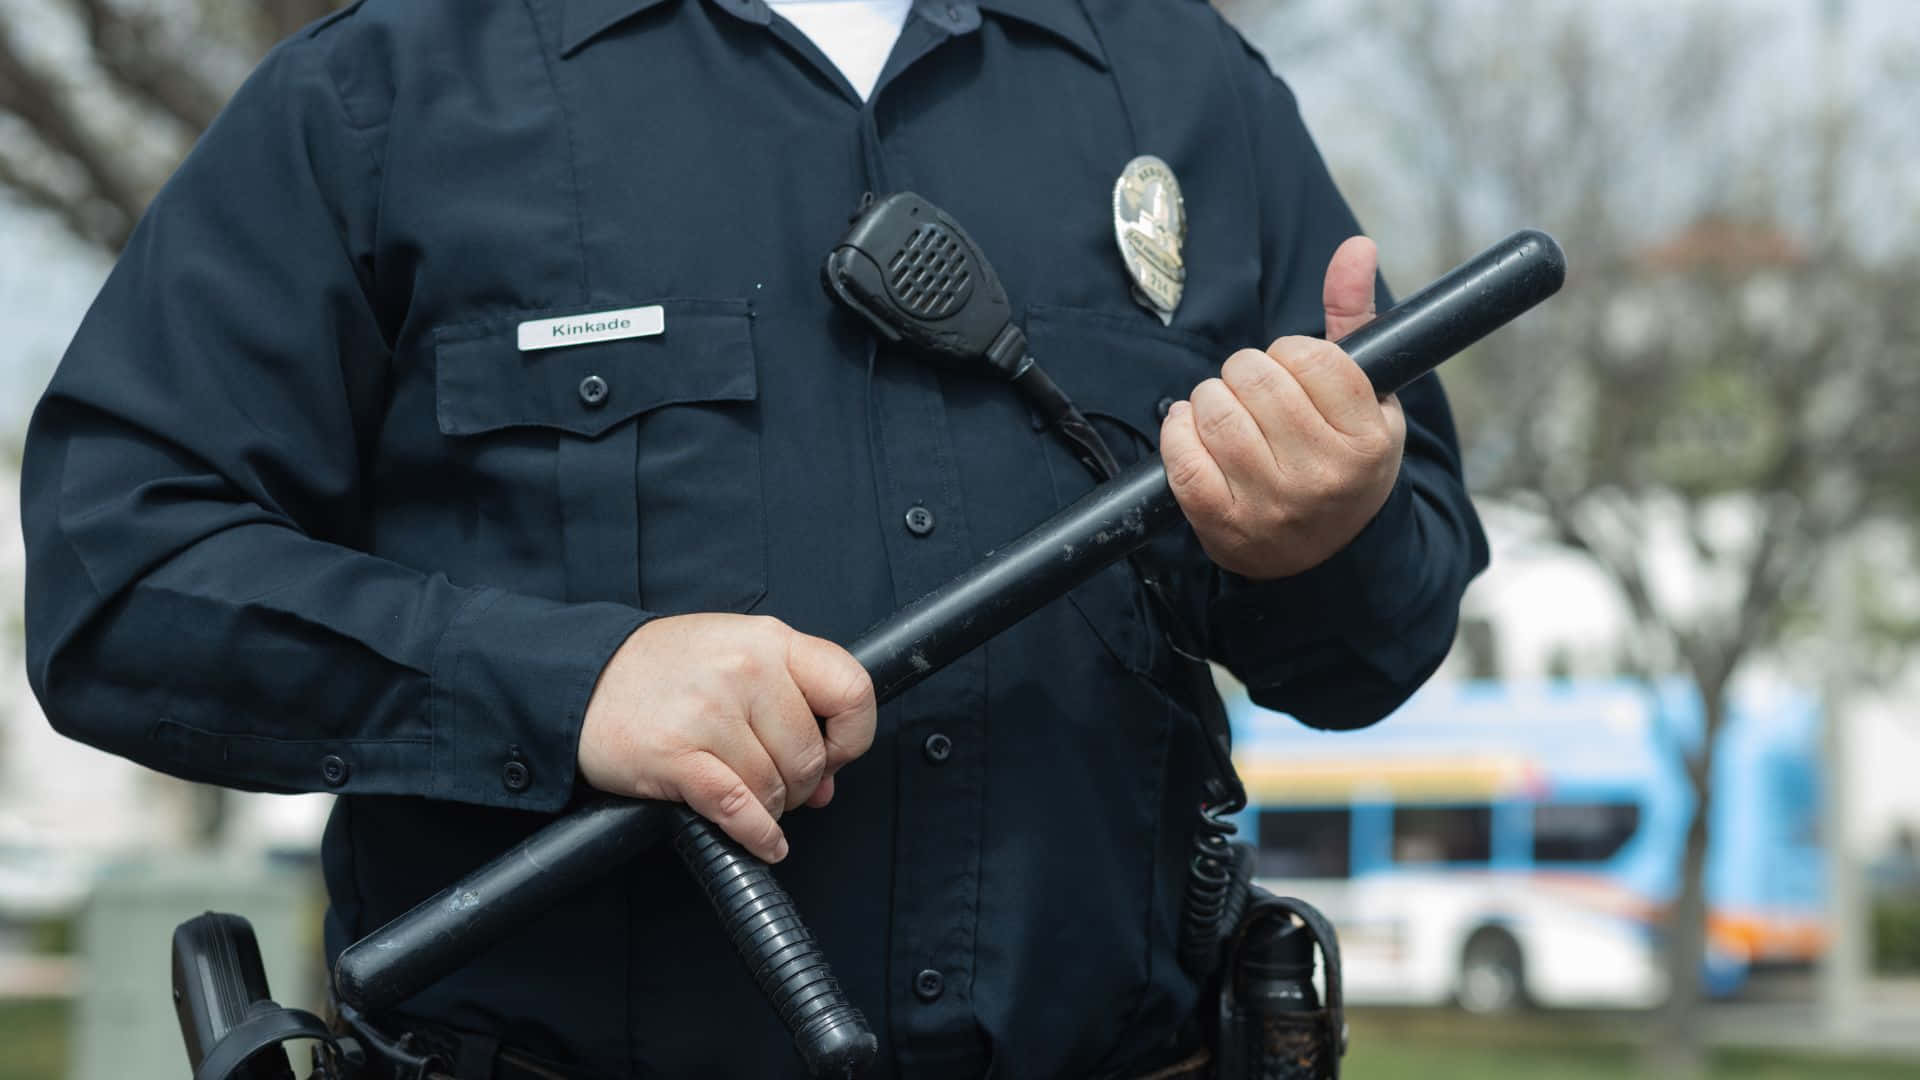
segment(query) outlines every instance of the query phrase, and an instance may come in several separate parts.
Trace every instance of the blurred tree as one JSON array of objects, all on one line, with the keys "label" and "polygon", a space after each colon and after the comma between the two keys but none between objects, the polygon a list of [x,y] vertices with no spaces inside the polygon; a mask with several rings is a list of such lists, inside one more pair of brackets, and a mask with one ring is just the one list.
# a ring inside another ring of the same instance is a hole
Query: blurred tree
[{"label": "blurred tree", "polygon": [[[72,235],[112,256],[120,250],[145,206],[248,71],[273,43],[341,5],[341,0],[0,0],[0,187],[14,202],[51,213]],[[186,817],[191,841],[205,845],[217,843],[224,829],[228,799],[225,790],[206,785],[189,785]]]},{"label": "blurred tree", "polygon": [[246,73],[272,43],[339,6],[338,0],[5,0],[0,3],[0,186],[18,202],[52,212],[75,236],[110,253],[118,251],[148,201]]},{"label": "blurred tree", "polygon": [[[1671,996],[1655,1054],[1672,1073],[1700,1071],[1697,1013],[1707,932],[1704,874],[1715,761],[1732,679],[1762,662],[1786,664],[1832,622],[1810,614],[1835,579],[1834,560],[1872,550],[1879,565],[1910,569],[1917,505],[1911,465],[1920,458],[1920,257],[1920,192],[1912,183],[1916,131],[1884,121],[1912,43],[1851,27],[1842,4],[1585,5],[1565,0],[1375,1],[1304,5],[1265,18],[1241,4],[1238,16],[1257,40],[1334,39],[1342,45],[1326,64],[1287,67],[1293,83],[1326,91],[1322,143],[1400,280],[1420,281],[1523,223],[1554,231],[1570,254],[1571,278],[1563,296],[1448,368],[1472,483],[1483,496],[1529,509],[1544,537],[1588,557],[1615,583],[1632,617],[1629,666],[1650,678],[1676,672],[1690,678],[1704,704],[1704,739],[1673,739],[1697,800],[1669,925]],[[1870,643],[1910,641],[1912,621],[1870,602],[1848,640],[1849,663],[1871,655]]]}]

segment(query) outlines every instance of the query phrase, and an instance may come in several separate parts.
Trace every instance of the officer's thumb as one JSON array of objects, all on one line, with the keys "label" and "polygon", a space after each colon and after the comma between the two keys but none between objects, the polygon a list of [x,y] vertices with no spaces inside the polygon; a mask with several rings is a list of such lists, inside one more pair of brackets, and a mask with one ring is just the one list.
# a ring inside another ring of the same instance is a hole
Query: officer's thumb
[{"label": "officer's thumb", "polygon": [[1378,251],[1374,241],[1364,236],[1356,236],[1348,239],[1336,250],[1327,268],[1323,292],[1327,340],[1338,341],[1372,320],[1376,312],[1376,286],[1378,270]]}]

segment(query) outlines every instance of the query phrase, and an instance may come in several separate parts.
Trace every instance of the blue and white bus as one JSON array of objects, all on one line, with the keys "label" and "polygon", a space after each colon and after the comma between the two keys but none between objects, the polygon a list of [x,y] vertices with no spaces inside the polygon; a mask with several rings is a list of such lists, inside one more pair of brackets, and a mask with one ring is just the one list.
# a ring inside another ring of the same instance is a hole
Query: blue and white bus
[{"label": "blue and white bus", "polygon": [[[1677,747],[1699,739],[1701,709],[1687,687],[1620,682],[1432,684],[1381,724],[1353,733],[1322,733],[1231,696],[1237,760],[1252,804],[1238,819],[1242,837],[1256,844],[1261,884],[1321,904],[1341,930],[1349,992],[1356,1002],[1407,1004],[1455,1001],[1474,1011],[1496,1011],[1527,1001],[1545,1006],[1644,1008],[1665,995],[1656,927],[1677,891],[1684,833],[1693,808]],[[1810,963],[1823,948],[1824,885],[1818,777],[1819,711],[1809,694],[1779,689],[1738,695],[1719,752],[1708,866],[1710,992],[1730,995],[1755,966]]]}]

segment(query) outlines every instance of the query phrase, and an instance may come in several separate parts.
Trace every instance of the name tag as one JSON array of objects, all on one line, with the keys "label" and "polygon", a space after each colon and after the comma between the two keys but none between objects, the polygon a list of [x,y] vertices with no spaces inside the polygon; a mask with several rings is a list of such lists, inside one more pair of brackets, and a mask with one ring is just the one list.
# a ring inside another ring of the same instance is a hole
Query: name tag
[{"label": "name tag", "polygon": [[521,351],[528,351],[662,334],[664,330],[664,311],[661,305],[591,313],[520,323],[517,328],[518,346]]}]

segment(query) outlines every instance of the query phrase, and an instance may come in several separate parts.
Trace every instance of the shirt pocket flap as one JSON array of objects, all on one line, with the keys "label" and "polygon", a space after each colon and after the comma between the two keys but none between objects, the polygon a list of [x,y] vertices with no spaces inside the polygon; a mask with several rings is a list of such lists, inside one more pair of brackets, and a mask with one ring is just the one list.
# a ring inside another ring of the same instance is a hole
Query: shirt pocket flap
[{"label": "shirt pocket flap", "polygon": [[[1164,407],[1187,397],[1199,382],[1218,375],[1226,354],[1205,337],[1148,324],[1148,320],[1089,310],[1035,306],[1028,313],[1026,327],[1031,353],[1039,364],[1084,413],[1118,422],[1146,446],[1156,446]],[[1122,447],[1113,447],[1125,459]]]},{"label": "shirt pocket flap", "polygon": [[758,394],[748,306],[744,300],[662,300],[664,330],[660,334],[529,351],[518,349],[518,323],[580,313],[576,310],[531,311],[504,318],[435,329],[436,410],[439,429],[446,435],[465,436],[516,427],[553,428],[588,437],[598,436],[629,419],[662,406],[695,402],[752,401]]}]

